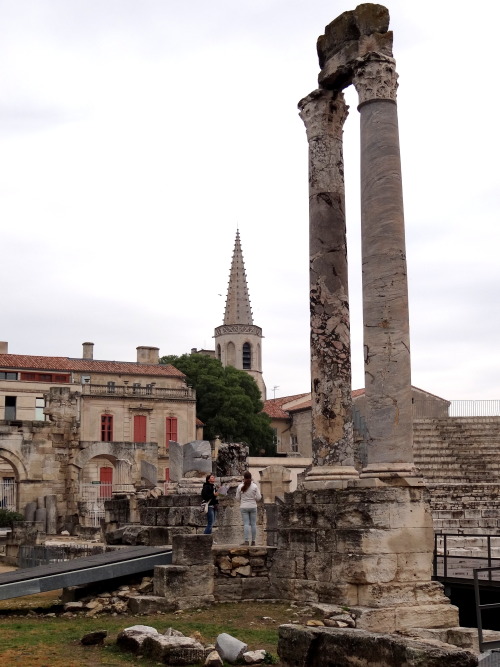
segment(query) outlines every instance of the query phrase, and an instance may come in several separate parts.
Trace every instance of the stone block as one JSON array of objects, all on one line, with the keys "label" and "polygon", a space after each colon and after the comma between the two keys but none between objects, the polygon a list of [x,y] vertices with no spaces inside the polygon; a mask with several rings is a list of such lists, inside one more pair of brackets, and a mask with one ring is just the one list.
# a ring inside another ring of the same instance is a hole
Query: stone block
[{"label": "stone block", "polygon": [[417,627],[426,628],[441,628],[454,627],[459,624],[458,613],[458,608],[450,604],[434,604],[426,605],[422,604],[414,607],[398,607],[395,619],[395,631],[406,630]]},{"label": "stone block", "polygon": [[430,581],[432,575],[433,561],[432,553],[417,553],[407,554],[397,554],[397,570],[395,579],[400,582],[411,581]]},{"label": "stone block", "polygon": [[156,566],[154,572],[154,595],[159,596],[163,596],[175,599],[181,597],[212,595],[214,586],[214,565],[198,565],[184,566],[176,565]]},{"label": "stone block", "polygon": [[182,479],[183,475],[183,446],[176,442],[171,441],[169,444],[169,468],[170,480],[174,482],[178,482]]},{"label": "stone block", "polygon": [[351,584],[364,584],[387,583],[395,580],[398,568],[398,558],[397,554],[366,555],[353,554],[349,553],[347,554],[340,554],[336,559],[334,556],[334,568],[333,579],[339,581],[344,581]]},{"label": "stone block", "polygon": [[419,553],[427,550],[432,554],[434,541],[434,534],[432,526],[424,528],[417,528],[407,529],[403,528],[387,530],[365,529],[337,530],[337,549],[339,553],[378,554]]},{"label": "stone block", "polygon": [[147,615],[156,613],[160,611],[165,612],[171,612],[178,609],[177,603],[163,596],[135,596],[128,599],[128,607],[132,614],[136,614]]},{"label": "stone block", "polygon": [[185,637],[158,635],[149,635],[144,641],[142,645],[142,652],[145,657],[157,662],[170,665],[191,665],[194,663],[199,663],[205,659],[205,651],[203,646],[195,640],[189,637]]},{"label": "stone block", "polygon": [[282,625],[279,629],[278,654],[284,667],[327,667],[332,664],[332,656],[335,656],[335,664],[347,667],[413,667],[424,665],[428,667],[476,667],[478,663],[477,656],[467,651],[449,646],[437,646],[429,643],[395,635],[370,633],[363,630],[348,628],[305,628],[293,625]]},{"label": "stone block", "polygon": [[243,600],[270,599],[270,589],[268,577],[250,577],[250,578],[241,578],[241,595]]},{"label": "stone block", "polygon": [[134,653],[138,653],[142,651],[142,647],[147,637],[154,636],[159,636],[158,630],[150,626],[141,625],[137,625],[125,629],[118,634],[116,644],[123,650]]},{"label": "stone block", "polygon": [[214,592],[215,598],[219,601],[238,601],[242,599],[242,585],[244,580],[240,578],[236,579],[233,578],[229,579],[217,579],[214,588]]},{"label": "stone block", "polygon": [[213,539],[212,535],[181,535],[177,534],[172,536],[172,549],[173,547],[172,562],[173,565],[207,565],[213,563],[213,558],[212,549]]},{"label": "stone block", "polygon": [[185,476],[191,472],[198,472],[208,474],[212,472],[212,459],[210,442],[202,440],[196,440],[183,445],[183,476]]}]

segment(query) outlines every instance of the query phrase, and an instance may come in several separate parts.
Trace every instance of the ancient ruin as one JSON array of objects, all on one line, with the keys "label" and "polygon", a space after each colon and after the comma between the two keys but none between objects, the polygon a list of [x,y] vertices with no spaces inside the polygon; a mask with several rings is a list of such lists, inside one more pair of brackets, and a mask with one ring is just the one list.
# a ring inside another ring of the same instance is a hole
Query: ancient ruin
[{"label": "ancient ruin", "polygon": [[[304,489],[288,495],[279,510],[277,552],[271,576],[281,598],[343,604],[357,609],[357,627],[374,631],[393,632],[415,627],[458,625],[457,611],[443,594],[441,585],[431,581],[433,530],[427,494],[413,464],[410,356],[404,225],[396,98],[397,80],[387,8],[365,3],[333,20],[317,42],[320,65],[319,87],[298,104],[306,128],[309,145],[309,161],[312,414],[312,468],[306,475]],[[361,193],[366,422],[368,433],[367,461],[359,475],[354,465],[347,271],[342,136],[347,110],[342,91],[352,83],[358,92],[361,130]]]}]

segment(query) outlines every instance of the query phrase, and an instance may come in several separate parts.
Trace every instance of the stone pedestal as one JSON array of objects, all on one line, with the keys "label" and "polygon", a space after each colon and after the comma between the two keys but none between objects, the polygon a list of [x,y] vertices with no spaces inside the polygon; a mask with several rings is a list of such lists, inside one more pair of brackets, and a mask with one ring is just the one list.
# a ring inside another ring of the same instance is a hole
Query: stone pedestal
[{"label": "stone pedestal", "polygon": [[433,530],[426,489],[421,487],[356,487],[356,482],[351,482],[351,488],[293,492],[285,495],[285,501],[279,508],[279,523],[276,555],[270,572],[275,598],[346,605],[358,615],[356,627],[377,631],[392,632],[413,627],[440,627],[458,625],[458,612],[444,595],[441,584],[431,581],[433,544]]}]

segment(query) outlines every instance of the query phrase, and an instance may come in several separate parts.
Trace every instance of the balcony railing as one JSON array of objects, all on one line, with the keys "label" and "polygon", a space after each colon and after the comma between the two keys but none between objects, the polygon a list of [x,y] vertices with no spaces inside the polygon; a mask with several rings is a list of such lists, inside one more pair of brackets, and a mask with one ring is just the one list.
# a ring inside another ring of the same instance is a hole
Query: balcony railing
[{"label": "balcony railing", "polygon": [[500,416],[500,400],[496,399],[488,400],[463,400],[443,401],[428,399],[416,399],[413,403],[413,418],[424,418],[469,417],[489,417]]},{"label": "balcony railing", "polygon": [[195,393],[192,387],[176,388],[163,388],[152,385],[139,386],[119,385],[114,385],[110,383],[105,385],[87,384],[82,384],[82,394],[85,395],[114,397],[141,398],[161,398],[179,400],[195,400]]}]

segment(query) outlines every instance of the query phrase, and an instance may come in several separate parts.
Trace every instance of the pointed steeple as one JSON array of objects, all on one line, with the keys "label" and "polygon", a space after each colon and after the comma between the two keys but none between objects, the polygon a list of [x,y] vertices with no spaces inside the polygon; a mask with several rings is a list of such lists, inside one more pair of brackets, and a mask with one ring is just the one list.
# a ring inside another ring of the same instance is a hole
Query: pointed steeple
[{"label": "pointed steeple", "polygon": [[224,325],[244,324],[249,325],[253,325],[253,318],[251,309],[244,263],[239,233],[237,229],[231,267],[226,302],[224,318]]},{"label": "pointed steeple", "polygon": [[254,378],[261,392],[262,400],[266,401],[266,389],[262,374],[262,329],[254,325],[240,240],[239,230],[237,230],[231,266],[223,324],[215,329],[214,333],[216,358],[220,360],[223,366],[231,366],[245,371]]}]

